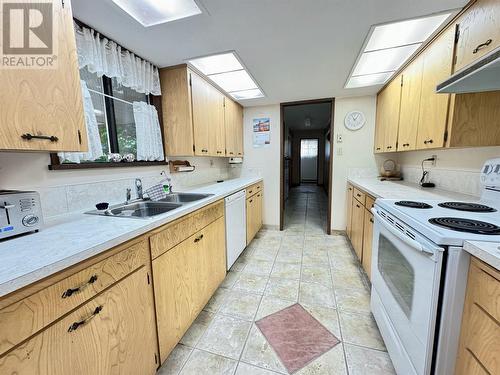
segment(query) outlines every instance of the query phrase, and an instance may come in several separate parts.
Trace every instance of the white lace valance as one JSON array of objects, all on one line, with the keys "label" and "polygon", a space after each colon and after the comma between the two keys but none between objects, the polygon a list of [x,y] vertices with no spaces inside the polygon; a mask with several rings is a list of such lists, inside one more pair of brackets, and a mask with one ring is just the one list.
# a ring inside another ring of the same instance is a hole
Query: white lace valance
[{"label": "white lace valance", "polygon": [[157,95],[161,95],[159,75],[158,68],[149,62],[138,57],[113,41],[101,37],[99,33],[92,29],[75,25],[76,42],[80,69],[86,65],[90,72],[95,73],[99,76],[105,75],[110,78],[116,78],[119,83],[126,87],[131,88],[141,93]]}]

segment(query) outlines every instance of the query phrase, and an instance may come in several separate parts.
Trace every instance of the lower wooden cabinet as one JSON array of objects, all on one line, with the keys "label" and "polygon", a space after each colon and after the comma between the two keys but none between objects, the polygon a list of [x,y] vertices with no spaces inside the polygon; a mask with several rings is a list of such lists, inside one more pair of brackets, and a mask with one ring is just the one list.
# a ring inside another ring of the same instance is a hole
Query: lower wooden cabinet
[{"label": "lower wooden cabinet", "polygon": [[247,245],[251,242],[262,226],[262,200],[263,194],[261,190],[252,196],[247,198],[246,202],[247,240]]},{"label": "lower wooden cabinet", "polygon": [[357,199],[353,199],[352,208],[352,217],[351,242],[354,249],[357,255],[360,260],[362,259],[363,249],[363,239],[364,217],[365,217],[364,212],[365,211],[364,207]]},{"label": "lower wooden cabinet", "polygon": [[373,233],[374,217],[372,213],[367,209],[365,209],[364,225],[363,238],[363,244],[362,265],[370,280],[371,280],[371,271],[372,249],[372,241]]},{"label": "lower wooden cabinet", "polygon": [[155,360],[156,350],[156,337],[153,296],[149,291],[147,268],[144,266],[65,317],[34,336],[0,358],[0,374],[39,375],[89,374],[98,375],[121,374],[125,375],[154,374],[158,365]]},{"label": "lower wooden cabinet", "polygon": [[460,342],[456,370],[456,375],[500,374],[500,363],[498,359],[500,354],[500,272],[485,264],[476,258],[472,258],[468,276],[466,297],[462,322]]},{"label": "lower wooden cabinet", "polygon": [[353,193],[354,189],[352,185],[348,184],[347,190],[346,201],[346,208],[347,212],[346,217],[346,233],[348,238],[352,237],[351,236],[352,224],[351,218],[352,220],[352,211]]},{"label": "lower wooden cabinet", "polygon": [[159,257],[153,260],[153,276],[161,362],[165,360],[195,319],[224,278],[226,269],[225,234],[225,227],[224,218],[222,217],[188,238]]}]

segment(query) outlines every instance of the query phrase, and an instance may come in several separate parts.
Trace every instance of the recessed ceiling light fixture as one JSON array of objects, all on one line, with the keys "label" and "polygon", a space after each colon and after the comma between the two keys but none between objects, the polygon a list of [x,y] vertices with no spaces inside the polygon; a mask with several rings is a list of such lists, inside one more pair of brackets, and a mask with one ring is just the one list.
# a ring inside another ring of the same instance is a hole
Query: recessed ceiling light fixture
[{"label": "recessed ceiling light fixture", "polygon": [[191,59],[187,62],[235,99],[242,100],[259,98],[264,96],[262,91],[237,57],[234,52],[228,52],[226,53]]},{"label": "recessed ceiling light fixture", "polygon": [[435,31],[447,21],[454,12],[445,12],[447,13],[436,14],[425,17],[381,25],[376,26],[372,28],[363,51],[358,58],[356,63],[344,88],[355,88],[369,86],[382,85],[418,50],[427,39],[433,35]]},{"label": "recessed ceiling light fixture", "polygon": [[202,13],[200,9],[194,0],[113,0],[113,2],[121,8],[145,27],[148,27],[200,14]]}]

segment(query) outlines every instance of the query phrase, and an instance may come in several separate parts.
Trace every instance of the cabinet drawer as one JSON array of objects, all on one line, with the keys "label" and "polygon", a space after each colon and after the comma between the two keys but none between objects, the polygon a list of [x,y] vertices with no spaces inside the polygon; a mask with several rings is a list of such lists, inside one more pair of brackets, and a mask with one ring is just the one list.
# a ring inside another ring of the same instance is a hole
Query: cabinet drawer
[{"label": "cabinet drawer", "polygon": [[354,195],[355,199],[357,199],[364,207],[365,203],[366,194],[362,191],[356,188],[354,188]]},{"label": "cabinet drawer", "polygon": [[366,194],[366,198],[365,205],[366,209],[370,210],[374,206],[376,198],[371,197],[373,196],[367,195]]},{"label": "cabinet drawer", "polygon": [[154,231],[152,236],[150,237],[151,251],[152,259],[156,258],[195,233],[224,215],[224,205],[223,201],[219,201],[207,207],[206,207],[166,225],[166,226]]},{"label": "cabinet drawer", "polygon": [[60,317],[88,300],[100,292],[148,262],[148,242],[144,240],[85,269],[0,310],[0,355],[34,334]]},{"label": "cabinet drawer", "polygon": [[155,355],[156,351],[153,298],[152,292],[148,291],[147,272],[145,266],[46,329],[34,336],[6,355],[0,358],[0,374],[11,374],[65,375],[70,374],[110,374],[133,375],[137,374],[152,375],[156,372]]},{"label": "cabinet drawer", "polygon": [[262,182],[260,182],[253,185],[252,185],[246,189],[246,197],[248,198],[256,194],[257,192],[262,191],[263,187],[263,186]]}]

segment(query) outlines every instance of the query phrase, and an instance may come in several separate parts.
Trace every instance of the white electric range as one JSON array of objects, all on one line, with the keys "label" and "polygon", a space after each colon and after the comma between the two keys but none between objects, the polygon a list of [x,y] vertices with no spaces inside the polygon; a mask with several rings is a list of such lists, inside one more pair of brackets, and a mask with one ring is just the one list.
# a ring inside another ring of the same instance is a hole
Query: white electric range
[{"label": "white electric range", "polygon": [[470,256],[463,249],[464,241],[500,241],[500,158],[485,162],[481,175],[481,181],[484,187],[481,199],[476,202],[450,202],[434,200],[413,201],[378,199],[373,210],[375,220],[372,255],[372,281],[371,308],[397,373],[401,375],[423,374],[449,375],[454,373]]}]

